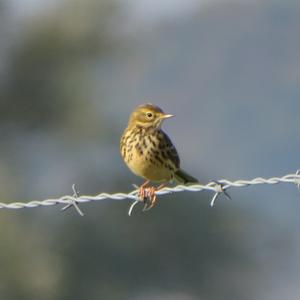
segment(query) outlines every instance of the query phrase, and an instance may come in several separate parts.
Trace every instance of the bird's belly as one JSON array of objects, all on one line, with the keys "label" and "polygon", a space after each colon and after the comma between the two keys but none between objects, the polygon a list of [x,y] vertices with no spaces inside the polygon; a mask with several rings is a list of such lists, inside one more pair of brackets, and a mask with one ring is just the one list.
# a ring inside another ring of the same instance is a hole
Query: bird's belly
[{"label": "bird's belly", "polygon": [[143,177],[148,180],[153,181],[159,182],[166,181],[170,181],[173,177],[173,173],[172,171],[153,159],[148,158],[147,161],[145,157],[146,156],[141,155],[136,151],[134,150],[132,154],[132,159],[128,161],[127,162],[128,167],[130,168],[132,172],[139,176]]}]

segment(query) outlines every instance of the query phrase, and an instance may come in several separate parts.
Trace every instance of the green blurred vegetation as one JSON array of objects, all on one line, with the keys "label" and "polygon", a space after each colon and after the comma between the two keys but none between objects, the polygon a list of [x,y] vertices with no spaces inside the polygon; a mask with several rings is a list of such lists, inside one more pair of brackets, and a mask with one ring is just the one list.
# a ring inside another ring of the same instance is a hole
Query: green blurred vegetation
[{"label": "green blurred vegetation", "polygon": [[27,127],[38,129],[61,125],[72,111],[77,107],[84,108],[85,99],[89,94],[84,91],[89,88],[88,69],[95,59],[100,60],[111,54],[117,49],[119,42],[112,29],[113,21],[118,19],[118,7],[114,1],[96,1],[90,0],[85,2],[78,0],[74,1],[63,1],[60,8],[48,13],[44,13],[26,21],[25,27],[21,29],[16,43],[17,47],[13,48],[10,56],[9,69],[1,83],[0,97],[1,101],[0,123],[10,123],[23,129]]}]

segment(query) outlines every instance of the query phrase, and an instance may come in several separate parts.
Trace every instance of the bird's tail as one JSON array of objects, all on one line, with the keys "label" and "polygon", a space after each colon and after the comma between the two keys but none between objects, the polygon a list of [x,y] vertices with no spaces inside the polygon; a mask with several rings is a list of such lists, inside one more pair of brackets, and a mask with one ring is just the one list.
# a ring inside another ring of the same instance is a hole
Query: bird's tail
[{"label": "bird's tail", "polygon": [[184,171],[181,169],[180,169],[176,171],[174,175],[175,179],[176,180],[180,183],[186,184],[191,183],[198,183],[199,181],[195,178],[188,174]]}]

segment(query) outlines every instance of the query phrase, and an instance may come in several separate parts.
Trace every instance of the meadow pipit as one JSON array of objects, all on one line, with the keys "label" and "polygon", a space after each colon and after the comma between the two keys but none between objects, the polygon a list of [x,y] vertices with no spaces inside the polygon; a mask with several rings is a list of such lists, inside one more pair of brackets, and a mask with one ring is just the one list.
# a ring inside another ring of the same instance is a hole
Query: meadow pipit
[{"label": "meadow pipit", "polygon": [[155,192],[157,188],[152,187],[146,188],[150,181],[166,183],[174,179],[178,182],[185,184],[198,182],[198,180],[185,172],[180,167],[180,160],[176,149],[167,135],[161,128],[163,120],[174,116],[169,114],[165,114],[158,106],[149,103],[138,106],[131,114],[129,120],[128,125],[123,134],[120,141],[120,150],[122,157],[129,168],[133,173],[146,179],[146,181],[139,189],[139,197],[145,201],[149,198],[150,204],[148,209],[154,206],[156,199]]}]

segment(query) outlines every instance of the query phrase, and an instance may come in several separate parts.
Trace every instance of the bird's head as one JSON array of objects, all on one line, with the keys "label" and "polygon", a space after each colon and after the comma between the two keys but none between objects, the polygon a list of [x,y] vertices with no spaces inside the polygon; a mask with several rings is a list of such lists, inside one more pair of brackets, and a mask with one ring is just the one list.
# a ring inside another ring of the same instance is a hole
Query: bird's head
[{"label": "bird's head", "polygon": [[164,120],[168,118],[173,117],[173,115],[164,113],[161,108],[152,104],[149,103],[138,106],[131,114],[129,120],[129,127],[134,126],[151,127],[160,128],[161,125]]}]

